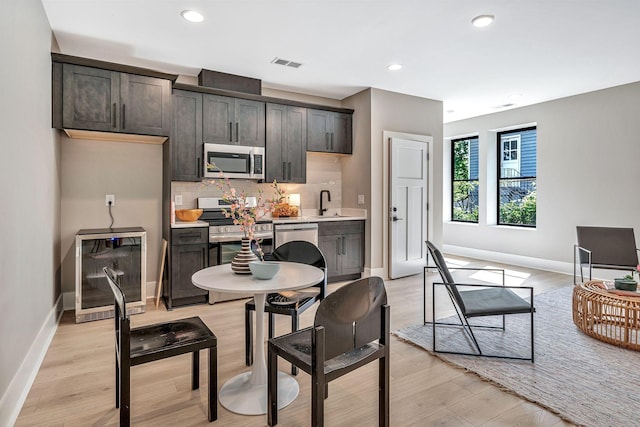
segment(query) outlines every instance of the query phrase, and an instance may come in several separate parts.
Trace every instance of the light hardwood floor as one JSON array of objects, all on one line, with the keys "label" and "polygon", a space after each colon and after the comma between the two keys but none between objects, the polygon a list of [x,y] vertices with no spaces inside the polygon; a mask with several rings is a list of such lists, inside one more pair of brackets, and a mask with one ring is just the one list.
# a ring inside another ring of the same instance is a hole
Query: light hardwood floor
[{"label": "light hardwood floor", "polygon": [[[390,410],[391,426],[571,426],[555,415],[536,405],[503,391],[472,374],[451,366],[419,348],[392,337],[391,342],[391,397]],[[114,404],[114,335],[112,319],[76,324],[72,312],[65,312],[44,361],[18,418],[16,426],[89,426],[118,425],[118,412]],[[206,363],[201,363],[201,390],[192,391],[190,387],[190,355],[184,355],[132,368],[131,412],[133,425],[147,426],[185,426],[208,425],[206,405]],[[146,314],[131,316],[133,327],[162,321],[198,315],[218,336],[218,381],[220,386],[228,379],[246,370],[244,363],[244,300],[214,304],[181,308],[168,312],[161,306],[158,310],[150,302]],[[329,384],[329,397],[325,402],[326,426],[377,426],[377,364],[363,367]],[[391,330],[422,322],[423,279],[420,275],[386,282],[391,312]],[[536,293],[572,284],[570,276],[505,265],[509,281],[534,286]],[[301,393],[292,404],[279,412],[279,426],[310,426],[310,377],[303,372],[297,375]],[[213,425],[228,426],[266,426],[266,416],[245,416],[234,414],[219,406],[219,418]],[[477,267],[502,265],[457,257],[447,256],[448,263]],[[301,327],[312,325],[314,308],[301,315]],[[277,333],[286,333],[290,319],[284,318],[278,322]],[[428,280],[440,280],[432,272]],[[281,369],[287,372],[288,366],[281,361]],[[342,285],[329,285],[331,291]]]}]

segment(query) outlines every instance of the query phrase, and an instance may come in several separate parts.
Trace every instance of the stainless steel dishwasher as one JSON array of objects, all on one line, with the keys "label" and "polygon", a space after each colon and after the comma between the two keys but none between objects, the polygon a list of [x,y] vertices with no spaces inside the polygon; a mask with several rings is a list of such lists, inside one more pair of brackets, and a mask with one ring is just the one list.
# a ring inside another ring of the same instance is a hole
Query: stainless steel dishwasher
[{"label": "stainless steel dishwasher", "polygon": [[299,240],[311,242],[317,246],[318,242],[318,223],[293,223],[291,224],[274,224],[274,241],[275,239],[274,249],[287,242]]}]

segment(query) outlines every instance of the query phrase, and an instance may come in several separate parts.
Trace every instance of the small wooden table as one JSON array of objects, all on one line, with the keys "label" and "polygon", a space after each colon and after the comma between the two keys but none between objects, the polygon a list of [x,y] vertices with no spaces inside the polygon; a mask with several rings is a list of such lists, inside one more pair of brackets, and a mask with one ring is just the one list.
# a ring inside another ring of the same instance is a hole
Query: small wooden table
[{"label": "small wooden table", "polygon": [[[238,414],[249,415],[267,414],[267,374],[264,341],[264,309],[266,294],[282,291],[299,289],[312,286],[323,280],[324,272],[320,269],[309,265],[289,262],[279,262],[281,266],[279,271],[271,280],[260,280],[249,274],[235,274],[231,269],[231,265],[227,264],[206,268],[195,273],[192,277],[193,285],[203,289],[229,293],[254,293],[256,313],[256,332],[254,361],[251,371],[240,374],[227,381],[221,388],[219,394],[219,402],[227,409]],[[297,397],[299,390],[298,382],[289,375],[278,371],[278,409],[283,408],[289,404]]]},{"label": "small wooden table", "polygon": [[576,326],[588,335],[605,342],[633,350],[640,350],[640,293],[636,296],[617,295],[602,288],[602,281],[589,281],[575,286],[573,290],[573,321]]}]

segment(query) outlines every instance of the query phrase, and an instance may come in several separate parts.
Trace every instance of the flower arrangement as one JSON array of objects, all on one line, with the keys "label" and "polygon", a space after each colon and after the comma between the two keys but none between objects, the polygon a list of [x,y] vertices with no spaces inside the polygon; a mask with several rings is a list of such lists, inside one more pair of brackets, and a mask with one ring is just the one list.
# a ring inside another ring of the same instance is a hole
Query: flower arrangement
[{"label": "flower arrangement", "polygon": [[231,185],[229,178],[226,178],[222,172],[220,172],[220,178],[209,181],[222,191],[222,199],[229,204],[228,208],[221,209],[227,218],[233,218],[233,225],[239,225],[244,237],[252,241],[256,241],[256,251],[262,261],[264,258],[264,253],[260,245],[260,241],[255,238],[255,225],[258,220],[271,212],[273,208],[279,201],[285,197],[286,192],[278,184],[275,179],[270,185],[274,192],[273,198],[266,198],[263,190],[259,189],[256,197],[248,197],[243,188],[239,191]]}]

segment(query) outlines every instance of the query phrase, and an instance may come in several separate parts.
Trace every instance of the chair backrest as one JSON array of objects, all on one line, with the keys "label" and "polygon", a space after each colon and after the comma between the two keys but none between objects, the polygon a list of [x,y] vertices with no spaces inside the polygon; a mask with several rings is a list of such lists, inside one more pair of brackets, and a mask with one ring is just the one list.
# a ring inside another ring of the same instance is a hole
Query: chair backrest
[{"label": "chair backrest", "polygon": [[465,307],[454,280],[447,266],[443,256],[439,249],[431,242],[427,240],[425,242],[437,268],[442,280],[446,287],[449,294],[456,304],[460,307],[463,312],[465,312]]},{"label": "chair backrest", "polygon": [[305,241],[289,241],[275,249],[269,258],[276,261],[284,261],[293,262],[311,265],[324,270],[324,280],[313,286],[320,287],[319,299],[324,299],[327,292],[327,265],[325,257],[318,247],[312,243]]},{"label": "chair backrest", "polygon": [[127,319],[126,308],[126,299],[124,294],[119,286],[119,282],[117,277],[117,273],[112,269],[108,267],[103,267],[103,271],[105,274],[109,285],[114,295],[115,302],[114,307],[116,320],[119,318],[123,319]]},{"label": "chair backrest", "polygon": [[387,298],[383,280],[379,277],[370,277],[357,280],[343,286],[327,296],[320,304],[315,315],[314,326],[321,326],[325,328],[325,361],[341,354],[361,347],[375,340],[385,339],[382,335],[382,328],[383,306],[387,304]]},{"label": "chair backrest", "polygon": [[[638,260],[635,237],[633,228],[600,227],[584,226],[576,226],[577,232],[578,245],[591,251],[591,260],[592,264],[596,264],[616,266],[636,267],[638,264]],[[581,263],[588,263],[588,258],[587,254],[580,252],[580,259]]]}]

